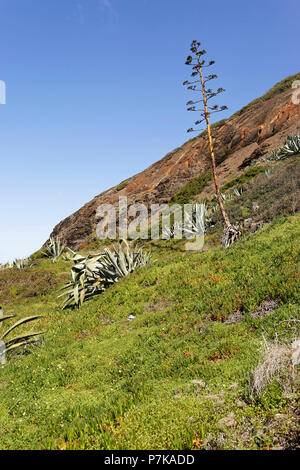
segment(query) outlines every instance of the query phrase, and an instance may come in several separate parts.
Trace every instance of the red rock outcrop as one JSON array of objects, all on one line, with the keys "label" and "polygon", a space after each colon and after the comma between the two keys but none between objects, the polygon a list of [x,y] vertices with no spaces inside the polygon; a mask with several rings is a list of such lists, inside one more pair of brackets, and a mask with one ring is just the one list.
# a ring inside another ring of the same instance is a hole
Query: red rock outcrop
[{"label": "red rock outcrop", "polygon": [[[77,249],[95,230],[97,223],[95,215],[98,205],[106,203],[117,204],[120,195],[127,195],[129,203],[134,202],[141,202],[147,204],[169,202],[172,196],[190,180],[210,168],[210,164],[207,141],[205,136],[199,136],[188,141],[179,148],[171,152],[142,172],[128,179],[126,187],[121,189],[117,186],[102,193],[89,202],[76,212],[59,223],[54,229],[51,235],[58,236],[66,242],[68,246]],[[227,120],[224,125],[213,130],[218,175],[221,184],[240,173],[247,164],[254,158],[260,158],[284,143],[287,136],[300,131],[300,105],[292,104],[292,88],[274,96],[267,100],[254,103],[247,106]],[[210,183],[200,197],[211,195],[213,188]]]}]

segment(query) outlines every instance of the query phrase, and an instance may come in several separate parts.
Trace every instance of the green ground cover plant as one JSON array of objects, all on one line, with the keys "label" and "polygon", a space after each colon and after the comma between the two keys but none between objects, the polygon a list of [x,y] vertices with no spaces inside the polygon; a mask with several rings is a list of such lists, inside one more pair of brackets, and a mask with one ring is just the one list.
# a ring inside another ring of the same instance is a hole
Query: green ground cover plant
[{"label": "green ground cover plant", "polygon": [[[215,247],[206,252],[188,252],[157,245],[152,247],[152,261],[75,311],[62,311],[56,298],[58,290],[52,286],[41,294],[36,284],[37,295],[30,297],[30,310],[48,316],[40,320],[41,329],[47,329],[44,346],[33,348],[31,354],[14,356],[0,372],[0,449],[7,449],[219,449],[260,449],[295,446],[294,392],[286,396],[283,383],[271,382],[255,400],[249,398],[249,381],[262,356],[263,337],[272,342],[278,332],[288,335],[288,322],[299,315],[299,278],[298,251],[300,230],[299,215],[279,218],[251,237],[243,236],[232,248],[225,250]],[[58,285],[72,264],[60,259],[54,266],[51,260],[40,259],[30,272],[50,272]],[[6,297],[6,312],[27,316],[29,303],[27,291],[21,292],[16,305],[15,298]],[[276,309],[258,317],[255,312],[266,300],[276,300]],[[29,270],[17,271],[29,276]],[[5,274],[5,270],[0,272],[0,281]],[[227,323],[232,316],[238,320]]]}]

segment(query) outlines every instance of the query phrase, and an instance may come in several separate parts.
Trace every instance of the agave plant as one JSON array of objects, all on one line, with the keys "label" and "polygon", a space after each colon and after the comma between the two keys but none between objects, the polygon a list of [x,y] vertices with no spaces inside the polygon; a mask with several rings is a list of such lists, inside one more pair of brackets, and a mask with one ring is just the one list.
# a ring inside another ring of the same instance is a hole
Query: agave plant
[{"label": "agave plant", "polygon": [[209,227],[214,226],[213,216],[219,209],[219,207],[217,203],[212,202],[206,209],[205,217],[205,221],[206,227]]},{"label": "agave plant", "polygon": [[[204,204],[194,204],[192,208],[191,214],[186,212],[184,216],[184,233],[187,238],[195,237],[195,235],[200,234],[202,235],[205,231],[205,220],[206,208]],[[182,233],[183,226],[181,222],[176,222],[168,226],[163,226],[162,231],[162,239],[172,239],[176,237],[176,233]]]},{"label": "agave plant", "polygon": [[15,259],[13,262],[12,266],[17,268],[18,269],[24,269],[26,267],[30,267],[32,264],[32,260],[29,258],[25,258],[27,259]]},{"label": "agave plant", "polygon": [[118,251],[114,246],[112,252],[108,249],[104,250],[103,258],[101,261],[104,271],[110,272],[114,270],[118,278],[123,277],[131,273],[138,267],[144,266],[149,263],[151,257],[150,253],[144,253],[142,247],[138,251],[130,250],[128,243],[124,240],[120,240]]},{"label": "agave plant", "polygon": [[205,224],[206,206],[203,204],[195,204],[192,209],[192,215],[185,214],[185,229],[184,231],[187,238],[194,237],[198,234],[199,235],[203,235],[205,232],[205,228],[206,228]]},{"label": "agave plant", "polygon": [[49,257],[47,258],[52,258],[54,264],[55,263],[56,263],[59,257],[60,256],[61,256],[64,251],[66,247],[65,246],[58,237],[54,238],[50,237],[48,244],[45,251],[44,252],[44,256]]},{"label": "agave plant", "polygon": [[74,306],[78,306],[82,305],[84,301],[93,296],[102,293],[105,289],[99,270],[100,266],[100,262],[102,254],[84,257],[80,255],[76,255],[73,259],[74,265],[71,270],[70,276],[70,280],[61,290],[66,291],[58,297],[65,297],[65,298],[62,304],[62,308],[66,308]]},{"label": "agave plant", "polygon": [[77,254],[78,253],[72,250],[68,247],[66,247],[66,249],[62,257],[63,260],[66,261],[70,261],[74,259],[74,258]]},{"label": "agave plant", "polygon": [[149,263],[150,259],[150,254],[144,254],[142,248],[137,251],[131,251],[126,241],[121,241],[118,250],[114,246],[112,251],[107,249],[102,253],[85,257],[80,255],[75,255],[73,258],[74,265],[71,270],[70,281],[60,290],[65,291],[58,297],[64,297],[62,308],[81,306],[87,300],[94,296],[102,293],[106,288],[115,283],[121,278],[131,273],[139,266],[143,266]]},{"label": "agave plant", "polygon": [[266,174],[264,175],[268,178],[272,175],[273,171],[271,168],[267,168],[264,173]]},{"label": "agave plant", "polygon": [[11,264],[9,263],[3,263],[5,264],[0,263],[0,270],[5,269],[7,269],[11,267]]},{"label": "agave plant", "polygon": [[270,161],[275,161],[280,159],[278,155],[278,150],[273,149],[270,154],[268,158],[266,159]]},{"label": "agave plant", "polygon": [[240,197],[242,195],[243,191],[242,185],[241,187],[237,188],[239,187],[234,187],[234,195],[238,197]]},{"label": "agave plant", "polygon": [[181,232],[182,232],[182,224],[178,223],[180,222],[175,222],[175,223],[170,225],[170,226],[165,225],[162,229],[162,238],[165,239],[173,239],[178,231]]},{"label": "agave plant", "polygon": [[38,342],[39,340],[37,337],[45,333],[44,331],[39,331],[20,335],[12,338],[8,338],[11,332],[20,326],[38,319],[44,317],[41,315],[36,315],[29,317],[23,318],[15,323],[10,327],[3,333],[1,331],[3,322],[10,319],[17,317],[16,315],[3,315],[3,310],[0,306],[0,363],[4,363],[6,353],[10,352],[15,350]]},{"label": "agave plant", "polygon": [[285,145],[280,148],[278,152],[279,156],[279,157],[284,158],[300,153],[300,135],[294,135],[288,137],[286,142]]},{"label": "agave plant", "polygon": [[278,160],[286,158],[300,153],[300,135],[291,135],[293,136],[288,136],[286,143],[281,147],[277,150],[273,150],[270,154],[268,159],[271,160]]}]

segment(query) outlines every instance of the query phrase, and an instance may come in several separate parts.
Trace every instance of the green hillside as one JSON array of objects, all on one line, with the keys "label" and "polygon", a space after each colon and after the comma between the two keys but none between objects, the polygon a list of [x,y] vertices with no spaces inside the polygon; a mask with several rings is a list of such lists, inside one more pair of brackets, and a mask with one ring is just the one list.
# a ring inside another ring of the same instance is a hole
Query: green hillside
[{"label": "green hillside", "polygon": [[[151,262],[130,274],[74,310],[62,310],[57,295],[69,277],[72,261],[61,255],[55,264],[40,251],[31,256],[31,265],[22,268],[0,266],[0,303],[5,314],[21,316],[46,315],[35,322],[35,331],[46,331],[41,342],[15,354],[8,355],[8,362],[0,368],[0,449],[292,449],[297,447],[296,405],[299,394],[296,378],[299,349],[299,241],[300,235],[299,154],[277,159],[277,153],[274,159],[263,160],[233,178],[222,189],[225,207],[231,219],[240,224],[243,235],[229,250],[220,248],[221,220],[213,198],[206,201],[209,224],[202,251],[185,251],[185,240],[143,240],[144,250],[152,252]],[[181,192],[180,197],[192,201],[205,184],[211,184],[208,178]],[[82,249],[81,255],[101,250],[110,242],[97,240],[92,236],[89,243]],[[20,327],[21,334],[30,334],[30,324]]]},{"label": "green hillside", "polygon": [[[11,280],[10,295],[5,298],[5,310],[22,315],[39,313],[48,314],[48,319],[40,321],[48,330],[43,345],[32,350],[31,354],[15,357],[0,372],[1,448],[56,449],[136,449],[247,448],[252,449],[294,445],[294,412],[295,398],[293,387],[286,393],[286,376],[271,381],[259,396],[251,396],[251,375],[262,355],[263,339],[272,342],[277,334],[287,342],[293,338],[295,319],[299,313],[298,269],[296,265],[300,234],[299,216],[283,217],[268,225],[254,236],[246,235],[230,249],[215,248],[206,253],[182,252],[161,247],[154,249],[151,265],[140,269],[76,311],[61,311],[57,305],[55,284],[60,285],[68,270],[68,262],[61,261],[56,265],[47,260],[39,260],[38,266],[19,271],[15,282],[21,289],[15,289]],[[41,287],[37,295],[33,295],[27,282],[42,273],[49,283],[49,291]],[[259,309],[265,301],[275,300],[276,309]],[[129,315],[136,317],[128,321]]]}]

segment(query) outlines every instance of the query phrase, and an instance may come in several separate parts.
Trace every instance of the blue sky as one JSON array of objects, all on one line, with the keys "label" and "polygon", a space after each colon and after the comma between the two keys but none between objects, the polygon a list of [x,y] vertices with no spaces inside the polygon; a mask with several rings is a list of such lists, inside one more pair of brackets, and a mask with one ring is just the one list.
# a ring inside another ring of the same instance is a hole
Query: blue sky
[{"label": "blue sky", "polygon": [[187,79],[189,70],[184,63],[192,39],[199,39],[216,65],[213,71],[219,75],[218,85],[226,89],[221,102],[229,107],[228,115],[263,93],[276,82],[299,71],[299,21],[300,5],[298,0],[265,0],[246,2],[232,0],[211,2],[200,0],[0,0],[0,42],[1,46],[0,79],[5,81],[7,88],[7,103],[0,106],[1,205],[0,210],[0,262],[17,257],[24,257],[39,249],[56,223],[76,210],[97,194],[145,168],[188,139],[186,129],[191,126],[194,116],[186,112],[185,103],[190,96],[182,87],[182,82]]}]

